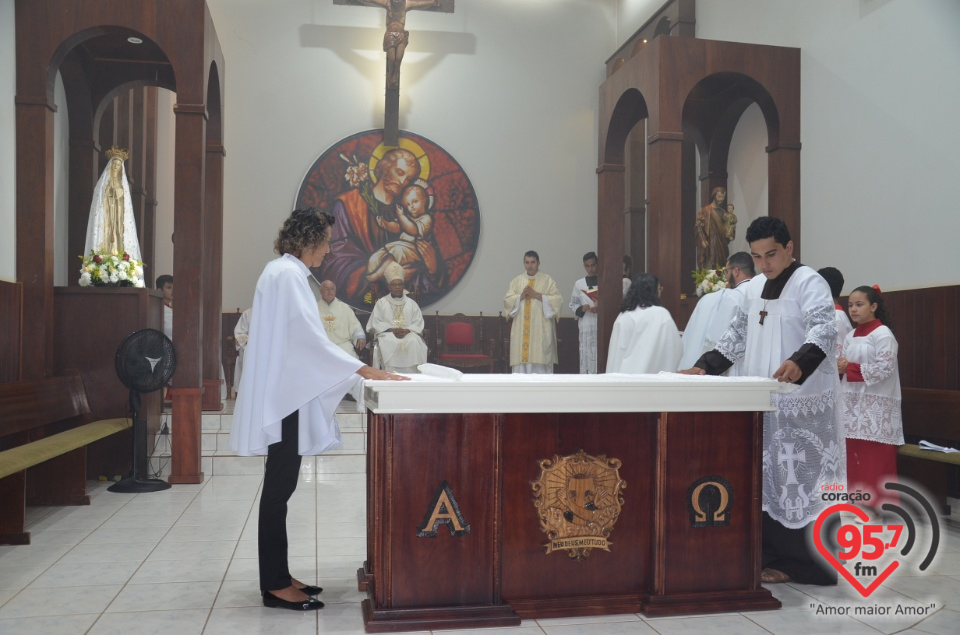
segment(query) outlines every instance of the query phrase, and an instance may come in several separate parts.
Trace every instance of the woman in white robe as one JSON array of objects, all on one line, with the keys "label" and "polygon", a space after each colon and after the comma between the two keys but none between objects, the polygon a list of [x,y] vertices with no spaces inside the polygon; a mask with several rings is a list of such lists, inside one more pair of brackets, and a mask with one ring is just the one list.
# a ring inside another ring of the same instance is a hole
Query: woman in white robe
[{"label": "woman in white robe", "polygon": [[607,360],[607,373],[652,374],[662,371],[676,372],[683,350],[680,334],[668,310],[658,305],[661,289],[657,276],[646,273],[637,276],[624,299],[612,330]]},{"label": "woman in white robe", "polygon": [[310,267],[319,267],[329,249],[330,228],[335,219],[329,213],[311,208],[294,211],[281,228],[274,249],[282,256],[267,264],[257,283],[252,310],[257,317],[251,323],[231,432],[231,448],[242,456],[267,454],[259,512],[258,540],[261,594],[264,606],[302,611],[321,609],[324,603],[311,597],[323,590],[293,578],[288,569],[286,523],[287,503],[298,485],[301,456],[317,454],[341,442],[334,413],[342,397],[361,377],[367,379],[401,379],[396,374],[371,368],[347,354],[329,340],[317,310],[315,298],[309,286]]}]

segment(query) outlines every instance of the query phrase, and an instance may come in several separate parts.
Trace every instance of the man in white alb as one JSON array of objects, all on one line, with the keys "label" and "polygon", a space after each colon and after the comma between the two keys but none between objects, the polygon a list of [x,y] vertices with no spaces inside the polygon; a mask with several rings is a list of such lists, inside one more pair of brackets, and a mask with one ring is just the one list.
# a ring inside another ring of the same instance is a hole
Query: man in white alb
[{"label": "man in white alb", "polygon": [[845,434],[834,413],[839,383],[835,351],[836,327],[833,298],[827,282],[814,270],[795,261],[789,231],[782,219],[762,216],[752,222],[745,235],[759,275],[743,286],[744,300],[729,327],[716,346],[699,358],[695,366],[681,373],[719,375],[737,360],[744,360],[743,376],[770,377],[799,387],[794,391],[771,393],[771,404],[776,410],[763,413],[762,563],[761,582],[770,583],[793,581],[804,584],[832,585],[837,582],[837,571],[827,565],[806,535],[819,515],[829,504],[820,497],[824,491],[846,491]]},{"label": "man in white alb", "polygon": [[[692,367],[702,354],[715,348],[720,338],[727,329],[742,301],[743,295],[741,286],[755,276],[754,266],[750,254],[741,251],[730,256],[726,263],[726,288],[703,296],[699,299],[683,333],[683,354],[678,368],[684,369]],[[736,363],[724,373],[729,376],[738,376],[741,363]]]},{"label": "man in white alb", "polygon": [[362,350],[366,345],[366,335],[352,308],[336,298],[336,285],[330,280],[324,280],[320,286],[321,300],[317,302],[321,320],[325,327],[328,336],[333,343],[339,346],[346,352],[356,358],[358,357],[357,351]]},{"label": "man in white alb", "polygon": [[417,303],[408,297],[404,289],[404,268],[396,263],[392,263],[385,271],[384,277],[387,281],[390,294],[379,299],[374,307],[366,328],[368,332],[373,331],[376,338],[380,363],[385,370],[410,374],[419,372],[417,366],[427,362],[427,347],[422,337],[424,323],[421,311]]},{"label": "man in white alb", "polygon": [[597,271],[598,261],[596,253],[591,251],[583,256],[583,264],[586,276],[576,281],[571,296],[569,307],[573,312],[578,324],[579,334],[580,374],[597,374],[597,335],[598,279]]},{"label": "man in white alb", "polygon": [[556,326],[562,302],[562,297],[553,278],[539,270],[540,260],[537,252],[531,250],[524,254],[525,273],[512,280],[504,299],[504,308],[512,322],[510,344],[510,364],[514,373],[552,373],[557,360]]}]

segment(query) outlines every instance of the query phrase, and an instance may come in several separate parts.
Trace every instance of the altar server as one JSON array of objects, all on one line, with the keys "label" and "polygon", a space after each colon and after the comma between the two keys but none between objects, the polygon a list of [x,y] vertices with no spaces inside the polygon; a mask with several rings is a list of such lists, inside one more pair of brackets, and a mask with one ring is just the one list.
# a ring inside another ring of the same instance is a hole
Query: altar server
[{"label": "altar server", "polygon": [[901,410],[901,391],[898,368],[898,343],[888,325],[889,316],[878,288],[862,286],[852,291],[848,299],[850,314],[857,326],[846,336],[837,368],[842,377],[839,407],[846,434],[847,463],[850,491],[870,492],[872,498],[865,505],[875,511],[885,502],[896,503],[898,498],[883,487],[883,483],[897,480],[897,447],[904,443]]},{"label": "altar server", "polygon": [[[737,252],[726,261],[726,288],[705,295],[698,300],[695,308],[682,335],[683,353],[678,368],[690,368],[702,354],[714,348],[733,318],[744,296],[740,287],[756,275],[750,254],[743,252]],[[739,364],[735,364],[725,373],[729,376],[739,375]]]},{"label": "altar server", "polygon": [[401,379],[397,375],[366,366],[330,342],[317,311],[314,296],[308,283],[309,267],[318,267],[329,250],[330,227],[335,220],[329,213],[311,208],[295,210],[282,226],[274,250],[282,256],[268,263],[256,284],[249,338],[231,431],[230,446],[239,456],[267,455],[259,512],[258,542],[261,592],[264,606],[302,611],[321,609],[325,604],[311,597],[323,589],[305,584],[292,577],[288,569],[286,524],[287,504],[299,481],[301,455],[316,454],[341,442],[334,412],[344,393],[362,377],[369,379]]},{"label": "altar server", "polygon": [[834,301],[835,307],[835,315],[838,333],[836,350],[839,357],[846,337],[853,329],[850,319],[840,302],[840,297],[844,283],[844,278],[841,272],[837,269],[833,267],[825,267],[818,270],[818,272],[829,284]]},{"label": "altar server", "polygon": [[426,363],[428,350],[422,336],[424,323],[420,308],[404,289],[404,270],[402,266],[393,262],[386,269],[384,276],[387,281],[390,294],[379,299],[375,305],[367,324],[367,331],[375,334],[380,362],[383,368],[408,374],[418,373],[417,366]]},{"label": "altar server", "polygon": [[580,374],[597,374],[597,321],[598,299],[598,278],[597,274],[598,260],[596,253],[591,251],[583,256],[583,264],[586,275],[575,282],[569,306],[577,320],[579,335]]},{"label": "altar server", "polygon": [[829,503],[819,498],[822,491],[846,491],[845,437],[835,413],[838,384],[835,352],[836,324],[833,299],[828,284],[816,271],[795,261],[789,231],[782,219],[761,216],[753,221],[745,234],[756,268],[762,273],[744,286],[744,302],[715,349],[704,354],[691,369],[681,371],[690,374],[720,374],[737,361],[744,360],[743,375],[768,377],[799,386],[794,392],[772,393],[773,412],[764,412],[763,451],[763,544],[761,581],[767,583],[793,581],[819,585],[836,584],[837,574],[807,541],[806,530]]},{"label": "altar server", "polygon": [[540,260],[537,251],[525,252],[523,261],[525,273],[513,279],[504,298],[504,308],[512,322],[510,342],[510,365],[514,373],[553,373],[553,367],[557,360],[556,324],[562,304],[562,297],[553,278],[539,270]]},{"label": "altar server", "polygon": [[663,371],[675,372],[683,350],[679,332],[668,310],[659,305],[661,287],[657,276],[644,272],[636,277],[621,305],[620,312],[612,328],[606,368],[607,373],[650,374]]}]

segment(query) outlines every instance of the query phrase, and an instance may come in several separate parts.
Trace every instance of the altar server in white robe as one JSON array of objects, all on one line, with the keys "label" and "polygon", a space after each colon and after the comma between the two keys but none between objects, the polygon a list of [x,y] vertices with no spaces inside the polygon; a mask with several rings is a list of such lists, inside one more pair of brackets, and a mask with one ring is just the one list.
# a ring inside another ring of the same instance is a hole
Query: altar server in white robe
[{"label": "altar server in white robe", "polygon": [[513,279],[504,298],[504,308],[512,322],[510,342],[510,364],[514,373],[552,373],[557,360],[556,325],[562,305],[562,297],[553,278],[539,270],[540,261],[538,253],[531,250],[524,254],[525,273]]},{"label": "altar server in white robe", "polygon": [[898,342],[889,326],[890,318],[878,287],[860,286],[851,292],[849,298],[850,315],[857,325],[845,338],[841,356],[838,360],[838,371],[842,375],[839,408],[846,434],[848,477],[850,490],[870,493],[871,501],[859,504],[878,513],[884,503],[897,504],[899,499],[896,493],[883,488],[883,484],[897,480],[897,447],[904,444],[901,405],[901,389],[898,368]]},{"label": "altar server in white robe", "polygon": [[340,433],[333,413],[343,396],[359,379],[402,379],[397,375],[366,366],[331,342],[321,322],[308,281],[311,267],[318,267],[329,250],[328,240],[334,217],[327,212],[308,208],[294,211],[284,223],[274,244],[281,257],[267,264],[257,283],[252,310],[253,316],[230,437],[231,448],[240,456],[267,455],[259,512],[258,543],[261,593],[264,606],[302,611],[321,609],[324,603],[311,597],[323,590],[292,578],[288,567],[286,523],[287,503],[298,483],[301,455],[317,454],[340,443]]},{"label": "altar server in white robe", "polygon": [[377,339],[378,354],[382,368],[407,374],[419,372],[417,366],[426,363],[428,351],[422,336],[424,323],[421,311],[416,302],[409,297],[404,289],[404,268],[395,262],[387,267],[384,275],[390,294],[378,300],[367,323],[367,331],[374,333]]},{"label": "altar server in white robe", "polygon": [[841,272],[837,269],[833,267],[825,267],[818,270],[818,272],[829,284],[834,301],[835,307],[835,315],[838,333],[836,350],[839,358],[841,353],[842,347],[848,333],[853,330],[853,326],[849,317],[840,302],[840,298],[845,280]]},{"label": "altar server in white robe", "polygon": [[237,352],[237,356],[234,369],[234,384],[233,388],[235,392],[239,392],[239,386],[242,378],[243,362],[247,344],[249,340],[250,320],[253,308],[249,308],[242,312],[234,329],[234,341]]},{"label": "altar server in white robe", "polygon": [[[754,264],[749,253],[737,252],[726,261],[726,288],[707,294],[700,298],[682,334],[683,352],[679,365],[683,369],[692,367],[702,354],[714,348],[734,317],[744,297],[740,287],[755,276]],[[740,375],[740,363],[736,363],[724,373],[728,376]]]},{"label": "altar server in white robe", "polygon": [[682,352],[682,344],[678,329],[668,310],[659,305],[661,288],[657,276],[644,272],[636,277],[621,305],[619,314],[613,325],[607,359],[607,373],[654,374],[662,371],[675,372]]},{"label": "altar server in white robe", "polygon": [[573,312],[578,325],[579,336],[580,374],[597,374],[597,334],[598,278],[597,272],[598,260],[596,253],[591,251],[583,256],[583,264],[586,276],[576,281],[574,285],[569,306]]},{"label": "altar server in white robe", "polygon": [[837,573],[808,542],[807,533],[818,516],[830,503],[820,498],[820,492],[846,491],[845,437],[835,412],[838,384],[835,350],[836,328],[833,299],[827,282],[814,270],[795,261],[789,231],[782,219],[761,216],[753,221],[745,234],[756,267],[760,274],[744,286],[744,302],[715,349],[704,354],[693,367],[681,373],[719,375],[736,361],[744,360],[743,375],[768,377],[799,386],[794,392],[772,393],[773,412],[764,412],[763,449],[763,546],[761,580],[765,583],[793,581],[807,584],[836,585]]}]

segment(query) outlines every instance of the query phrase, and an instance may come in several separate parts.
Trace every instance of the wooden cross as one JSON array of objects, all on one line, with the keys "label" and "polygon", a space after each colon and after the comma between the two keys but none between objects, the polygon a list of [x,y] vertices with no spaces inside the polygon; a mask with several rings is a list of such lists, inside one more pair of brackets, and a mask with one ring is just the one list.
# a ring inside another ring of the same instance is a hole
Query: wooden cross
[{"label": "wooden cross", "polygon": [[768,314],[768,312],[762,309],[759,313],[760,318],[759,319],[759,324],[762,325],[764,324],[764,320],[765,318]]},{"label": "wooden cross", "polygon": [[386,9],[386,29],[383,42],[383,48],[387,56],[386,75],[386,86],[384,120],[384,145],[398,146],[399,114],[399,85],[400,67],[404,53],[409,41],[409,32],[404,29],[407,11],[420,10],[450,13],[454,13],[454,0],[333,0],[333,5],[346,5],[376,7]]}]

